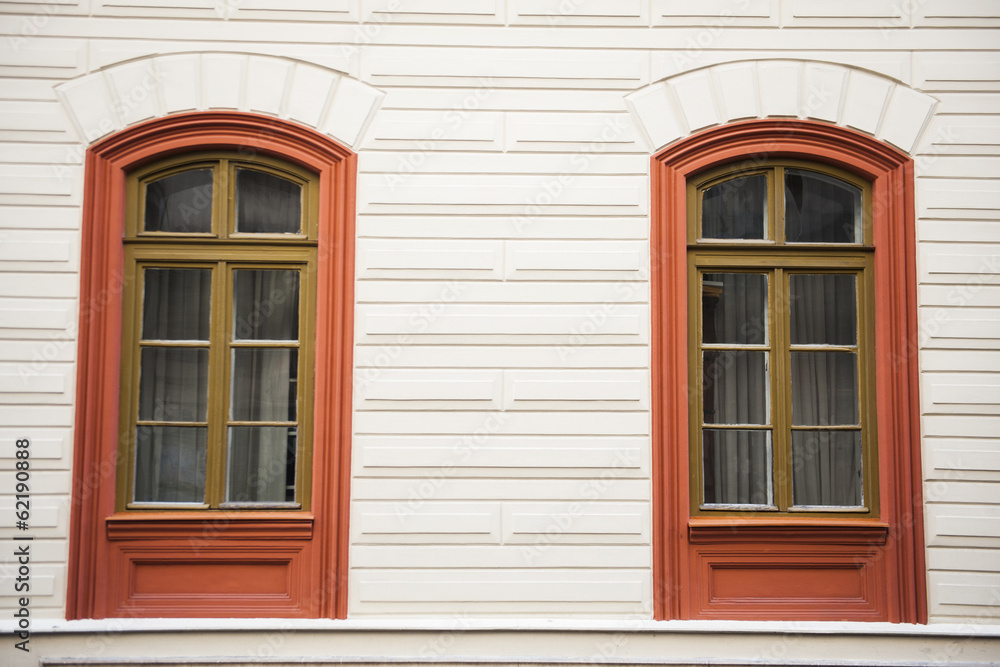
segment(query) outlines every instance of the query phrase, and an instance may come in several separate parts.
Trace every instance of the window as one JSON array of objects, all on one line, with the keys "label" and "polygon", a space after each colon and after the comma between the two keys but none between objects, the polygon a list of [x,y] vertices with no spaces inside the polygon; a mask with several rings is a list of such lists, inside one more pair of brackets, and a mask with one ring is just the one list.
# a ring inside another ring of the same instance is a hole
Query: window
[{"label": "window", "polygon": [[81,268],[81,299],[67,617],[345,617],[349,496],[355,155],[325,136],[293,123],[241,112],[197,112],[173,115],[132,126],[93,145],[87,153]]},{"label": "window", "polygon": [[926,622],[917,383],[912,161],[896,150],[859,133],[823,123],[791,120],[756,120],[709,129],[669,146],[652,160],[653,208],[651,234],[655,613],[658,618]]},{"label": "window", "polygon": [[307,508],[311,442],[311,379],[315,301],[317,203],[315,178],[304,170],[272,159],[249,162],[234,153],[186,156],[145,167],[129,176],[127,187],[125,249],[126,274],[133,278],[125,284],[122,363],[121,436],[128,453],[120,458],[119,479],[123,489],[118,509]]},{"label": "window", "polygon": [[866,516],[877,516],[877,469],[871,364],[872,286],[871,191],[867,183],[844,171],[809,162],[769,161],[763,167],[757,160],[748,166],[731,165],[699,175],[688,182],[690,359],[691,415],[692,508],[695,515],[745,512]]}]

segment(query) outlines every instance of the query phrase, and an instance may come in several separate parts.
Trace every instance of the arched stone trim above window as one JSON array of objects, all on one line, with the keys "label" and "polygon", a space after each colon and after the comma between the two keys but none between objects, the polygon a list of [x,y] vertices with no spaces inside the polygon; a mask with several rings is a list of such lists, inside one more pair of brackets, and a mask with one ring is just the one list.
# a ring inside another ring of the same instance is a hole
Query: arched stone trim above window
[{"label": "arched stone trim above window", "polygon": [[627,96],[626,103],[651,153],[698,130],[735,121],[762,118],[784,118],[823,121],[862,132],[912,154],[937,105],[936,99],[889,77],[859,68],[824,62],[780,59],[723,63],[676,75],[642,88]]},{"label": "arched stone trim above window", "polygon": [[89,145],[110,134],[140,122],[182,112],[218,110],[232,110],[254,112],[300,123],[318,131],[349,147],[358,147],[386,93],[335,70],[294,59],[245,53],[214,52],[161,55],[115,64],[64,83],[55,89],[83,144]]}]

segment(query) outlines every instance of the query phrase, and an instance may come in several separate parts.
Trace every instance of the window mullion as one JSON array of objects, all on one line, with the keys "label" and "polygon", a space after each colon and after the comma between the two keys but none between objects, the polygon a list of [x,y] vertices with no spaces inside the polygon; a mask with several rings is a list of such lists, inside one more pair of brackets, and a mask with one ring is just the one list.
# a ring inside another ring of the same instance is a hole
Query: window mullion
[{"label": "window mullion", "polygon": [[209,442],[206,488],[206,499],[211,507],[218,507],[222,501],[224,490],[224,477],[226,449],[226,422],[228,417],[229,385],[228,380],[230,360],[229,343],[230,320],[228,262],[222,260],[213,269],[214,274],[212,296],[211,359],[210,363]]},{"label": "window mullion", "polygon": [[771,200],[773,204],[773,208],[769,217],[772,228],[772,238],[777,245],[785,245],[785,222],[784,187],[785,172],[784,167],[779,166],[774,169],[771,175]]},{"label": "window mullion", "polygon": [[773,276],[772,285],[774,306],[771,310],[773,336],[772,341],[772,366],[773,436],[773,456],[775,491],[775,501],[780,511],[787,512],[792,503],[792,472],[790,435],[791,411],[791,387],[789,339],[790,335],[788,274],[783,268],[775,268]]},{"label": "window mullion", "polygon": [[217,237],[221,239],[230,239],[230,221],[233,216],[230,205],[232,188],[229,161],[223,157],[216,167],[219,181],[214,202],[214,210],[216,217]]}]

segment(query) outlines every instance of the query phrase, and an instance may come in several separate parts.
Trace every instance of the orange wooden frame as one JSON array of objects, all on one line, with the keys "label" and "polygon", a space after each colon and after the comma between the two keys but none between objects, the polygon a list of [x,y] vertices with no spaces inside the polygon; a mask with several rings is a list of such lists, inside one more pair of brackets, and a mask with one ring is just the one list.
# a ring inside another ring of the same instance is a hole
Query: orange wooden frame
[{"label": "orange wooden frame", "polygon": [[[87,151],[83,222],[77,387],[67,619],[124,616],[289,616],[342,618],[346,616],[353,336],[354,230],[356,155],[327,137],[305,127],[277,119],[239,112],[196,112],[165,117],[131,127],[95,144]],[[115,513],[115,473],[118,454],[119,369],[121,342],[121,287],[125,279],[122,245],[126,173],[142,164],[173,154],[206,149],[268,154],[300,165],[318,174],[320,192],[312,499],[310,512],[171,512]],[[241,572],[220,583],[220,572]],[[232,584],[247,582],[246,591]]]},{"label": "orange wooden frame", "polygon": [[[700,618],[927,622],[919,436],[915,246],[912,159],[896,150],[858,132],[817,122],[794,120],[754,120],[709,129],[671,145],[651,159],[652,207],[651,249],[654,530],[654,612],[657,619]],[[876,297],[875,340],[880,516],[874,520],[786,518],[692,518],[689,497],[687,323],[679,314],[687,313],[687,240],[686,185],[688,177],[725,163],[776,157],[828,162],[872,182]]]}]

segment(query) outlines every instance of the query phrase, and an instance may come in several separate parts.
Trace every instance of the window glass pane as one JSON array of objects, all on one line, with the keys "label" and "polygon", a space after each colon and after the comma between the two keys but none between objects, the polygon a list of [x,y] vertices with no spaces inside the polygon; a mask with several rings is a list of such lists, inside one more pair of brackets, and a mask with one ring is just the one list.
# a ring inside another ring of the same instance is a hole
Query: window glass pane
[{"label": "window glass pane", "polygon": [[791,351],[792,415],[794,425],[855,425],[859,424],[858,407],[857,354],[849,352]]},{"label": "window glass pane", "polygon": [[719,424],[769,424],[769,389],[766,352],[727,350],[705,350],[703,372],[704,422]]},{"label": "window glass pane", "polygon": [[792,431],[793,482],[793,501],[796,506],[863,506],[862,456],[861,435],[859,431]]},{"label": "window glass pane", "polygon": [[236,231],[243,233],[301,233],[301,211],[302,189],[300,185],[268,173],[245,169],[236,169],[236,189],[237,211]]},{"label": "window glass pane", "polygon": [[787,168],[785,172],[785,233],[787,242],[826,243],[861,243],[863,239],[861,217],[862,192],[860,188],[835,178],[814,172]]},{"label": "window glass pane", "polygon": [[790,324],[792,345],[817,345],[822,344],[852,346],[857,345],[857,313],[856,276],[839,274],[793,274],[789,276],[790,282]]},{"label": "window glass pane", "polygon": [[142,338],[146,340],[196,340],[205,341],[209,340],[210,319],[211,269],[175,269],[149,268],[144,271],[144,288]]},{"label": "window glass pane", "polygon": [[139,420],[175,422],[202,422],[206,420],[207,410],[209,352],[203,348],[180,348],[146,347],[141,352],[139,399]]},{"label": "window glass pane", "polygon": [[767,276],[762,274],[714,273],[703,275],[702,292],[703,320],[703,342],[708,343],[743,344],[766,345],[768,341],[767,322]]},{"label": "window glass pane", "polygon": [[296,421],[297,365],[297,349],[283,349],[239,348],[233,350],[233,359],[231,397],[231,409],[232,419],[238,421]]},{"label": "window glass pane", "polygon": [[297,340],[299,317],[299,272],[295,270],[235,270],[234,275],[234,321],[233,334],[234,340]]},{"label": "window glass pane", "polygon": [[704,192],[702,202],[702,238],[721,239],[764,239],[766,230],[767,208],[767,176],[762,174],[733,178],[708,188]]},{"label": "window glass pane", "polygon": [[229,429],[228,485],[227,502],[293,502],[295,496],[296,429],[285,427],[262,427],[234,426]]},{"label": "window glass pane", "polygon": [[709,504],[772,505],[772,498],[770,432],[761,430],[729,430],[705,429],[703,433],[704,482],[704,503]]},{"label": "window glass pane", "polygon": [[151,182],[146,185],[146,196],[144,222],[144,231],[151,232],[192,233],[211,233],[212,229],[213,169],[194,169],[174,174]]},{"label": "window glass pane", "polygon": [[136,455],[134,497],[134,502],[204,502],[207,452],[207,427],[148,426],[140,425],[136,430]]}]

